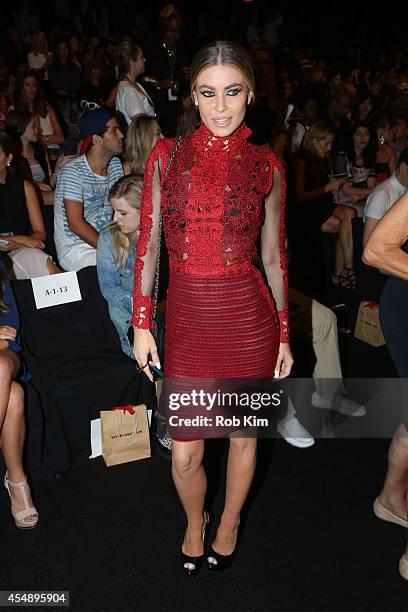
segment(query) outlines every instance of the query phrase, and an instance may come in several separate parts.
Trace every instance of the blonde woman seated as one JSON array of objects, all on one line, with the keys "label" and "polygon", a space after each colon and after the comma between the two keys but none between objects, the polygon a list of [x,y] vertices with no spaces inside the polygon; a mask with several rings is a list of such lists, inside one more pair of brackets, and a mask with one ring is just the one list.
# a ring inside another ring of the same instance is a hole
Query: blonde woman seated
[{"label": "blonde woman seated", "polygon": [[109,196],[113,210],[113,221],[101,232],[98,240],[96,257],[98,278],[101,291],[108,304],[110,317],[116,328],[119,336],[123,352],[133,359],[133,350],[128,338],[128,330],[132,327],[131,322],[133,306],[133,272],[136,254],[136,245],[139,232],[140,212],[140,201],[142,181],[142,175],[129,175],[122,178],[113,185],[110,191]]},{"label": "blonde woman seated", "polygon": [[138,115],[132,122],[127,132],[126,138],[123,168],[125,175],[132,174],[143,174],[147,158],[151,150],[158,140],[163,137],[159,124],[155,118],[147,115]]}]

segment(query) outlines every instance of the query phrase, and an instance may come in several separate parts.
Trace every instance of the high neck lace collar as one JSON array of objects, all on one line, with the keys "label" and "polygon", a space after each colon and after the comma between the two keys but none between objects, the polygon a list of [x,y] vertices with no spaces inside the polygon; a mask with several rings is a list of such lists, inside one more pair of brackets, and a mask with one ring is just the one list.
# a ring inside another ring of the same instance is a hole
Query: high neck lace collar
[{"label": "high neck lace collar", "polygon": [[243,123],[230,135],[226,137],[216,137],[202,122],[197,130],[192,134],[192,142],[198,149],[208,151],[215,151],[219,152],[223,151],[228,152],[235,149],[251,135],[252,131]]}]

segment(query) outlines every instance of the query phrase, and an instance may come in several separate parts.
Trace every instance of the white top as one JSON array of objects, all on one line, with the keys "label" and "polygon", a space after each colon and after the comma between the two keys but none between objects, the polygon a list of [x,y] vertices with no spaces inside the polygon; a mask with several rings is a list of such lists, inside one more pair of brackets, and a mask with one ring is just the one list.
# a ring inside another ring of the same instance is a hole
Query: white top
[{"label": "white top", "polygon": [[[29,52],[27,56],[27,62],[30,68],[34,70],[39,70],[43,68],[46,62],[47,58],[44,54],[38,54],[33,52]],[[48,71],[46,70],[43,77],[43,80],[48,80]],[[52,54],[47,54],[51,57],[52,57]]]},{"label": "white top", "polygon": [[[43,136],[50,136],[54,135],[54,130],[52,125],[50,115],[48,110],[47,113],[45,117],[39,117],[40,121],[40,126],[41,132]],[[55,144],[49,144],[46,149],[60,149],[59,145],[54,143]]]},{"label": "white top", "polygon": [[375,219],[381,219],[390,208],[394,205],[396,201],[400,199],[407,189],[398,180],[394,172],[390,178],[378,185],[375,189],[368,197],[365,205],[363,219],[365,223],[367,217]]},{"label": "white top", "polygon": [[29,52],[27,56],[27,62],[30,68],[33,69],[38,70],[42,68],[43,68],[47,58],[44,54],[38,54],[33,52]]},{"label": "white top", "polygon": [[47,136],[52,136],[54,133],[54,129],[53,129],[49,113],[49,111],[47,111],[47,113],[45,117],[39,117],[40,121],[40,126],[42,135]]},{"label": "white top", "polygon": [[120,111],[124,116],[129,126],[130,125],[134,117],[141,114],[153,117],[155,116],[155,112],[153,104],[145,89],[138,83],[134,85],[128,81],[123,80],[119,82],[116,99],[116,110]]}]

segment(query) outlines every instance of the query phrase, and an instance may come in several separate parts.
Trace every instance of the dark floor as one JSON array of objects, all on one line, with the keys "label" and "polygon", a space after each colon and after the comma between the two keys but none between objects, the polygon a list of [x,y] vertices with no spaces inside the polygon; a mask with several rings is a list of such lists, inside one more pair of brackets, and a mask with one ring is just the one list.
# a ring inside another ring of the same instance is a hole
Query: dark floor
[{"label": "dark floor", "polygon": [[[23,533],[15,529],[9,516],[5,492],[0,497],[3,559],[1,573],[2,588],[25,589],[70,590],[72,609],[103,611],[242,610],[342,610],[393,611],[406,610],[408,586],[398,575],[397,565],[404,548],[405,534],[402,528],[379,521],[372,515],[371,504],[383,480],[388,440],[319,440],[313,448],[301,451],[278,441],[261,441],[257,480],[235,563],[226,574],[212,575],[204,568],[198,577],[188,580],[179,569],[177,554],[185,524],[171,481],[168,462],[155,454],[151,459],[107,469],[99,459],[72,471],[61,481],[35,483],[36,501],[41,512],[41,522],[37,529]],[[217,515],[221,506],[223,489],[222,484],[211,506]],[[212,451],[221,450],[218,443],[212,443]],[[213,481],[217,479],[217,469],[212,472]]]},{"label": "dark floor", "polygon": [[[0,493],[1,539],[0,589],[70,590],[71,609],[82,611],[210,611],[335,611],[339,610],[402,611],[407,609],[408,585],[398,575],[398,561],[404,549],[406,536],[402,528],[379,521],[372,513],[372,503],[383,482],[389,439],[361,440],[326,439],[316,441],[314,448],[297,450],[280,440],[260,440],[258,468],[237,557],[231,569],[224,574],[210,574],[205,567],[197,578],[189,579],[182,574],[177,557],[184,529],[184,519],[171,481],[170,464],[153,450],[153,458],[107,469],[100,458],[72,470],[62,480],[34,483],[35,498],[42,517],[38,528],[30,532],[16,531],[10,517],[5,489]],[[384,348],[374,349],[346,335],[341,337],[342,352],[354,376],[392,376],[393,370]],[[207,466],[210,476],[209,507],[219,516],[224,491],[222,478],[225,457],[223,441],[215,441],[207,444]]]}]

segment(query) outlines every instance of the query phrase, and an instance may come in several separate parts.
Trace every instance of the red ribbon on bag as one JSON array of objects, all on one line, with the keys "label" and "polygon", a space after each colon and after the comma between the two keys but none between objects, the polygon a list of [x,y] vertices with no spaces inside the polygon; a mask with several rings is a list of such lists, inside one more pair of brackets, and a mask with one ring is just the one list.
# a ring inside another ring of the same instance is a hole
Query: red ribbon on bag
[{"label": "red ribbon on bag", "polygon": [[112,410],[123,410],[124,413],[127,412],[131,415],[134,415],[135,413],[134,407],[131,405],[126,405],[128,406],[124,406],[116,407],[112,408]]},{"label": "red ribbon on bag", "polygon": [[370,302],[367,302],[367,304],[365,304],[365,307],[367,307],[371,309],[373,309],[377,307],[378,307],[379,303],[374,301]]}]

